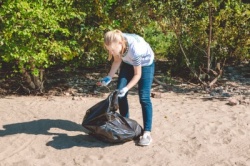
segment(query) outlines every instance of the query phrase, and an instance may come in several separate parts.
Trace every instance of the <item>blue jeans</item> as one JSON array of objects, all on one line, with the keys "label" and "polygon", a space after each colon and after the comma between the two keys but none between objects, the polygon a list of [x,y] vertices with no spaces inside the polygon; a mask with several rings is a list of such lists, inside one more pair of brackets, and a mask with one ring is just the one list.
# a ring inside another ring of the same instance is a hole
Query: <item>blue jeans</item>
[{"label": "blue jeans", "polygon": [[[150,66],[146,66],[142,67],[142,74],[140,79],[138,83],[138,90],[139,98],[142,110],[143,119],[144,131],[151,131],[152,125],[152,120],[153,114],[151,98],[151,88],[154,76],[155,65],[154,61]],[[121,90],[123,88],[128,84],[133,77],[134,75],[134,67],[131,65],[122,62],[120,69],[120,73],[119,73],[117,89]],[[121,115],[125,117],[129,117],[129,109],[127,97],[128,92],[124,97],[119,98],[119,110]]]}]

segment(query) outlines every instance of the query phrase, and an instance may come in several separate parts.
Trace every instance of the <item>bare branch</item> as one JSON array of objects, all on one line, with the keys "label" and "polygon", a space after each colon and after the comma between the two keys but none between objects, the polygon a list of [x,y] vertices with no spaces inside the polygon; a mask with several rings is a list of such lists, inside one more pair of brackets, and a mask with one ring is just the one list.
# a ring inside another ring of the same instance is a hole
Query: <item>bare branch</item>
[{"label": "bare branch", "polygon": [[219,74],[216,78],[214,78],[213,82],[212,80],[210,84],[209,82],[209,87],[212,87],[218,80],[222,75],[222,69],[221,71],[220,69]]},{"label": "bare branch", "polygon": [[195,47],[197,48],[207,56],[207,52],[201,48],[194,44]]},{"label": "bare branch", "polygon": [[190,70],[194,75],[203,85],[207,86],[207,83],[201,80],[199,76],[197,74],[195,70],[193,69],[192,68],[190,65],[189,59],[188,59],[186,54],[184,50],[180,41],[179,40],[178,38],[179,44],[179,45],[184,56],[186,61],[186,64]]}]

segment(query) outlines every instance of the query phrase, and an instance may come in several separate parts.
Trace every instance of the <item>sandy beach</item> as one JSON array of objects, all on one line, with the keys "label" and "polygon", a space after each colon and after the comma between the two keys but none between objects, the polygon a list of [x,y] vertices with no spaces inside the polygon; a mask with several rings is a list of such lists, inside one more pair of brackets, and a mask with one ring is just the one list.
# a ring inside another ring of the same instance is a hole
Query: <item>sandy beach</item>
[{"label": "sandy beach", "polygon": [[[87,109],[91,107],[98,102],[106,98],[108,94],[101,97],[84,97],[79,100],[72,100],[72,97],[62,96],[44,97],[24,96],[20,97],[12,96],[7,96],[0,99],[0,166],[55,166],[99,166],[104,165],[139,166],[150,166],[154,165],[161,166],[250,166],[250,108],[249,104],[241,104],[233,106],[228,105],[228,100],[205,100],[188,95],[174,93],[172,92],[163,92],[160,98],[152,98],[154,110],[152,135],[153,141],[151,145],[145,147],[137,146],[133,140],[122,144],[112,144],[103,142],[92,137],[84,132],[81,123]],[[142,124],[142,120],[141,111],[137,95],[130,94],[129,97],[131,118]]]}]

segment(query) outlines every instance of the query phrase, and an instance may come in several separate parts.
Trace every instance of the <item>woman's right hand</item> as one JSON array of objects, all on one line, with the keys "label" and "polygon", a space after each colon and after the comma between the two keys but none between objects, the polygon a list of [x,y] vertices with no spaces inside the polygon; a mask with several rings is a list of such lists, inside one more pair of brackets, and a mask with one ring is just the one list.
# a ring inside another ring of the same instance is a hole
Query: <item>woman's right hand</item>
[{"label": "woman's right hand", "polygon": [[111,82],[112,78],[109,76],[107,76],[101,79],[101,84],[102,86],[106,86]]}]

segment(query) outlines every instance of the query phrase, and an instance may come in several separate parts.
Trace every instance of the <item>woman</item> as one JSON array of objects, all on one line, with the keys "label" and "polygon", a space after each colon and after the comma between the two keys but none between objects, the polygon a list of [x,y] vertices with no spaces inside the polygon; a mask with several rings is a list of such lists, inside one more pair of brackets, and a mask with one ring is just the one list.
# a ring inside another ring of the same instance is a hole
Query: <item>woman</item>
[{"label": "woman", "polygon": [[117,88],[119,91],[119,110],[121,115],[125,117],[129,117],[129,110],[127,96],[127,92],[134,86],[138,83],[138,90],[140,102],[142,110],[144,130],[143,134],[138,143],[138,145],[144,146],[149,145],[152,141],[151,135],[152,123],[152,105],[150,96],[152,83],[153,81],[155,64],[154,63],[154,53],[149,45],[143,38],[138,35],[134,34],[123,33],[119,30],[114,30],[107,32],[104,36],[104,47],[108,50],[109,56],[109,60],[114,59],[110,71],[107,76],[102,79],[101,82],[103,86],[107,86],[111,81],[116,72],[120,68]]}]

